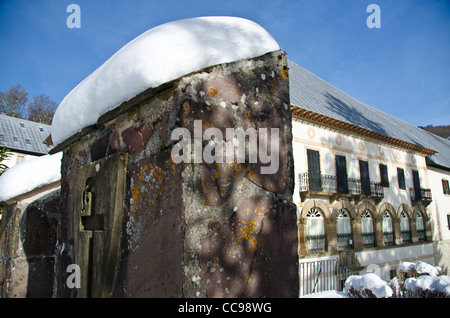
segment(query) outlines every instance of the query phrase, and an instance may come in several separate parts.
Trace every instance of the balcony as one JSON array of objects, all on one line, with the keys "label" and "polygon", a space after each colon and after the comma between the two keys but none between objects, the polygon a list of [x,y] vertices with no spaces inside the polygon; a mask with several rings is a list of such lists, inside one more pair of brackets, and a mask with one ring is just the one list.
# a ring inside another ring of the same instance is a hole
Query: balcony
[{"label": "balcony", "polygon": [[380,183],[378,182],[369,181],[369,183],[362,184],[361,179],[352,178],[348,178],[339,182],[336,176],[330,175],[311,176],[308,172],[299,173],[299,189],[302,202],[312,194],[330,196],[332,200],[343,196],[350,197],[357,201],[363,198],[372,198],[378,203],[384,196],[384,190]]},{"label": "balcony", "polygon": [[410,188],[410,193],[412,204],[420,202],[426,206],[428,206],[432,201],[432,196],[431,191],[430,189],[416,188]]}]

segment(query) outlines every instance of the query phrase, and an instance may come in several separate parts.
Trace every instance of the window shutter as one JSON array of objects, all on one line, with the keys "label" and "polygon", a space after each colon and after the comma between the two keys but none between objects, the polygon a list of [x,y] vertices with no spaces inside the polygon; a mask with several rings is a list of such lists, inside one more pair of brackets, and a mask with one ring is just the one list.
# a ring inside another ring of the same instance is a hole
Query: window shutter
[{"label": "window shutter", "polygon": [[347,173],[346,164],[346,157],[344,156],[336,155],[335,159],[336,163],[337,184],[338,193],[347,193],[349,192],[348,185]]},{"label": "window shutter", "polygon": [[401,189],[406,189],[405,181],[404,170],[401,168],[397,168],[398,180],[400,190]]},{"label": "window shutter", "polygon": [[311,192],[312,191],[321,191],[322,189],[321,180],[320,159],[320,155],[318,151],[307,149],[308,165],[309,183]]},{"label": "window shutter", "polygon": [[359,162],[361,179],[361,186],[362,194],[369,195],[371,194],[370,187],[370,183],[369,172],[368,163],[369,162],[360,160]]},{"label": "window shutter", "polygon": [[450,194],[449,181],[445,179],[442,179],[443,191],[444,194]]},{"label": "window shutter", "polygon": [[380,169],[381,185],[384,187],[389,187],[389,181],[388,174],[387,165],[381,164],[379,165]]}]

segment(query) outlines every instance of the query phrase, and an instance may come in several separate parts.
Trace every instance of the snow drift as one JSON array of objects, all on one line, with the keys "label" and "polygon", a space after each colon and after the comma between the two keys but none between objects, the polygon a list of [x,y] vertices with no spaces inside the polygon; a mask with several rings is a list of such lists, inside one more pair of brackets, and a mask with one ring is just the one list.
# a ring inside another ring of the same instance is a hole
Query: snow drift
[{"label": "snow drift", "polygon": [[0,202],[5,201],[20,195],[54,182],[60,180],[61,176],[60,170],[61,166],[62,153],[57,153],[53,155],[47,155],[23,162],[9,169],[0,176]]},{"label": "snow drift", "polygon": [[380,277],[372,273],[362,275],[352,275],[347,278],[344,288],[343,293],[348,295],[352,287],[356,291],[369,290],[378,298],[387,298],[392,296],[393,290],[388,286],[386,282],[381,279]]},{"label": "snow drift", "polygon": [[270,34],[256,23],[242,18],[230,17],[201,17],[181,20],[160,25],[145,32],[127,44],[90,75],[74,88],[61,102],[54,116],[52,126],[52,139],[56,146],[85,127],[94,124],[101,115],[111,110],[145,90],[151,87],[156,87],[164,83],[205,67],[259,56],[269,52],[279,50],[279,46]]}]

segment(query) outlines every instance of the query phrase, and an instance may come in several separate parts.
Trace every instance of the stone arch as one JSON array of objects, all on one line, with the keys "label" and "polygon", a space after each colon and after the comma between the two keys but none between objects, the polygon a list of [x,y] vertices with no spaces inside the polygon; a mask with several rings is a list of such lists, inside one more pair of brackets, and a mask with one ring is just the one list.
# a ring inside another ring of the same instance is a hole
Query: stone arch
[{"label": "stone arch", "polygon": [[382,214],[383,216],[384,211],[388,211],[388,212],[393,219],[397,219],[397,213],[393,205],[387,202],[383,202],[380,207],[378,211],[378,216],[381,220]]},{"label": "stone arch", "polygon": [[318,208],[323,214],[324,219],[329,219],[331,215],[330,211],[327,205],[323,200],[319,199],[311,199],[306,202],[302,209],[300,216],[300,218],[306,218],[306,215],[308,211],[312,208]]},{"label": "stone arch", "polygon": [[379,217],[379,216],[377,212],[376,206],[372,203],[368,201],[364,201],[360,203],[357,208],[357,215],[359,219],[361,215],[361,213],[365,210],[371,211],[370,212],[371,214],[373,219],[378,219]]},{"label": "stone arch", "polygon": [[403,203],[398,207],[397,212],[397,218],[400,218],[401,212],[405,212],[410,220],[414,217],[412,213],[413,212],[412,210],[407,204]]},{"label": "stone arch", "polygon": [[356,217],[355,211],[353,207],[348,201],[344,200],[339,200],[333,207],[331,218],[336,218],[337,213],[340,209],[344,209],[349,213],[352,220],[355,220],[357,216]]},{"label": "stone arch", "polygon": [[421,203],[418,203],[418,204],[414,206],[412,213],[414,214],[412,214],[415,218],[416,213],[419,212],[420,212],[425,221],[429,221],[430,219],[428,214],[426,210]]}]

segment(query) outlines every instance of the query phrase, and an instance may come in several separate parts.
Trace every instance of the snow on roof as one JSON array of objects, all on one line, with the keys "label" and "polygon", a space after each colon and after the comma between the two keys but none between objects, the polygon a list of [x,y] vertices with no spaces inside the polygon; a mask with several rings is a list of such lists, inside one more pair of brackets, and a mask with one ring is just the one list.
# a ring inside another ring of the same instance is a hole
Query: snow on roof
[{"label": "snow on roof", "polygon": [[60,152],[52,155],[46,155],[23,162],[9,169],[0,176],[0,202],[6,201],[13,198],[57,181],[61,179],[60,169],[61,165],[62,153]]},{"label": "snow on roof", "polygon": [[111,110],[145,90],[151,87],[155,87],[189,73],[210,66],[259,56],[269,52],[279,50],[279,45],[268,32],[256,23],[243,18],[231,17],[199,17],[171,22],[160,25],[145,32],[127,44],[90,75],[74,88],[61,102],[53,118],[52,131],[52,139],[56,146],[82,129],[95,123],[101,115]]}]

